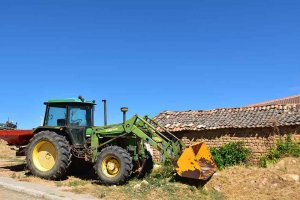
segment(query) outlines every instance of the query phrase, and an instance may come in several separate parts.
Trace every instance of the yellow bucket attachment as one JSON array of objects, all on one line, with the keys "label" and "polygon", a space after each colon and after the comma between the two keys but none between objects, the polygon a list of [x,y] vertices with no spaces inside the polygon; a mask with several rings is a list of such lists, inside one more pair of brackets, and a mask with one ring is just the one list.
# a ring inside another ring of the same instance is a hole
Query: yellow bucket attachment
[{"label": "yellow bucket attachment", "polygon": [[177,162],[177,166],[176,170],[179,176],[184,177],[203,180],[207,180],[209,178],[216,172],[217,168],[216,164],[215,163],[212,158],[211,154],[209,150],[204,142],[199,142],[201,143],[194,144],[183,150],[183,152],[179,158]]}]

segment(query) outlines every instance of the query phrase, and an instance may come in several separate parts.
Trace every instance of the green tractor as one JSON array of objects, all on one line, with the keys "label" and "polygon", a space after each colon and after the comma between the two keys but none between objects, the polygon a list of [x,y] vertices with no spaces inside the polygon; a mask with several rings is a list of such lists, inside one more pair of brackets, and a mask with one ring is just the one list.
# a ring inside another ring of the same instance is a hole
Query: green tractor
[{"label": "green tractor", "polygon": [[151,170],[152,158],[145,145],[149,144],[155,149],[159,150],[164,158],[174,161],[177,172],[180,176],[198,179],[208,179],[216,170],[216,166],[211,157],[210,153],[204,143],[194,144],[188,148],[175,136],[147,116],[143,117],[136,115],[126,121],[126,114],[127,108],[121,108],[123,115],[123,122],[119,124],[107,125],[106,102],[104,99],[104,126],[94,126],[94,111],[95,101],[86,101],[81,97],[69,99],[56,99],[45,102],[46,108],[43,126],[40,126],[33,130],[33,136],[24,150],[26,157],[27,166],[34,175],[47,179],[51,179],[58,180],[66,176],[66,173],[73,159],[81,159],[87,162],[93,163],[95,171],[100,180],[104,184],[123,184],[130,178],[133,173],[140,175]]}]

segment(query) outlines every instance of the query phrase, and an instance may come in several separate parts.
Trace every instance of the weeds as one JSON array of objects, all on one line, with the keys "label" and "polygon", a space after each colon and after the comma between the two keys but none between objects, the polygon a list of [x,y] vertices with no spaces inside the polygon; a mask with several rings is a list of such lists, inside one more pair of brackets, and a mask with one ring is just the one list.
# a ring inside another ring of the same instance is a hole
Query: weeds
[{"label": "weeds", "polygon": [[221,200],[225,199],[223,194],[215,190],[213,190],[210,194],[211,199],[217,200]]},{"label": "weeds", "polygon": [[55,184],[57,187],[62,187],[64,184],[60,181],[56,181]]},{"label": "weeds", "polygon": [[83,186],[87,184],[87,181],[83,180],[73,180],[75,181],[68,182],[67,186],[72,187]]},{"label": "weeds", "polygon": [[246,161],[248,157],[251,153],[250,150],[242,146],[244,144],[241,142],[232,142],[227,144],[226,144],[218,148],[211,148],[210,150],[212,154],[213,158],[219,169],[223,169],[226,167],[244,163],[246,163]]},{"label": "weeds", "polygon": [[155,170],[150,174],[149,175],[150,178],[160,180],[168,178],[173,178],[174,176],[174,168],[173,164],[171,160],[166,160],[159,168]]},{"label": "weeds", "polygon": [[14,179],[16,178],[16,173],[14,173],[9,176]]},{"label": "weeds", "polygon": [[104,192],[100,192],[98,195],[99,198],[101,199],[106,197],[106,193]]},{"label": "weeds", "polygon": [[279,139],[276,144],[275,147],[272,148],[269,153],[264,156],[260,158],[260,162],[259,163],[261,167],[268,167],[266,166],[270,163],[275,163],[281,158],[289,156],[298,157],[300,157],[300,141],[293,141],[292,139],[292,135],[290,134],[285,138],[287,139]]}]

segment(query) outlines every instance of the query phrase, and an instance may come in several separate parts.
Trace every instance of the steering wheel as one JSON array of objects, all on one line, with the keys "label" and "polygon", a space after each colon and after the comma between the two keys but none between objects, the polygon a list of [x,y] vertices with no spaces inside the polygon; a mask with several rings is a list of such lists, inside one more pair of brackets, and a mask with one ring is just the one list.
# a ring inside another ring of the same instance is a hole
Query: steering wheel
[{"label": "steering wheel", "polygon": [[77,120],[72,120],[71,123],[73,125],[80,125],[82,121],[82,119],[75,119]]}]

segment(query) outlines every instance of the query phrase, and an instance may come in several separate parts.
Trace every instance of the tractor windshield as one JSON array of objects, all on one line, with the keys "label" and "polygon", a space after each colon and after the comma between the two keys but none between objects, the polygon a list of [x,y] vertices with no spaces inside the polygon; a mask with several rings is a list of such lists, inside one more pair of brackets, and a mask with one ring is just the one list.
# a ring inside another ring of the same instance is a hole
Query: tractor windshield
[{"label": "tractor windshield", "polygon": [[49,105],[48,107],[48,111],[46,117],[45,126],[93,126],[93,108],[92,106],[84,105],[77,106],[59,105]]},{"label": "tractor windshield", "polygon": [[71,105],[69,113],[70,112],[69,122],[70,126],[92,126],[92,109],[90,106],[86,106],[82,107],[83,106],[78,107],[74,106],[72,106]]}]

